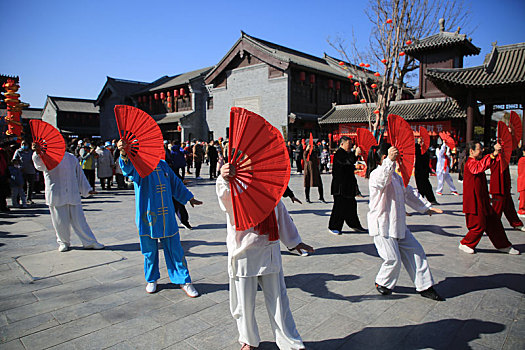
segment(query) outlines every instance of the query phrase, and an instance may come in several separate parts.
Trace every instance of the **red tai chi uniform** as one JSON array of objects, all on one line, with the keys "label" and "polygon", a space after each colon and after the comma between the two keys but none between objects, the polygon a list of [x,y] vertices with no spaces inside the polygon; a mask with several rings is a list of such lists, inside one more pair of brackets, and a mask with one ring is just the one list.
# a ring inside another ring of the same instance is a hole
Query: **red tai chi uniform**
[{"label": "red tai chi uniform", "polygon": [[501,158],[499,157],[491,166],[491,178],[489,188],[489,192],[492,197],[492,207],[501,219],[503,212],[511,225],[514,228],[523,226],[523,222],[518,218],[511,195],[511,181],[509,168],[508,165],[502,173],[501,168]]},{"label": "red tai chi uniform", "polygon": [[518,162],[518,172],[517,189],[520,195],[519,198],[519,205],[518,214],[523,215],[525,215],[525,157],[521,157]]},{"label": "red tai chi uniform", "polygon": [[463,194],[463,211],[465,214],[467,227],[469,230],[466,236],[461,241],[462,244],[474,249],[477,245],[485,231],[496,249],[511,247],[505,232],[500,218],[491,205],[489,195],[485,171],[495,162],[495,158],[491,155],[487,155],[480,160],[469,157],[465,165],[464,171]]}]

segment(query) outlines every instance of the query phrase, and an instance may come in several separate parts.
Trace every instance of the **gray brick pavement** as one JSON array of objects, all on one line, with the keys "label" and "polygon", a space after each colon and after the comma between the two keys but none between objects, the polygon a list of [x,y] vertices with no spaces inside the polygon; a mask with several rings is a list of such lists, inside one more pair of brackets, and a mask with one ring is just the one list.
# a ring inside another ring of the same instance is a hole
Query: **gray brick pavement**
[{"label": "gray brick pavement", "polygon": [[[83,201],[87,220],[100,241],[125,260],[94,267],[87,263],[82,270],[33,281],[14,259],[19,257],[54,251],[58,258],[78,255],[79,249],[59,254],[47,209],[42,198],[36,198],[36,206],[29,209],[15,209],[9,214],[0,214],[0,349],[43,349],[48,348],[77,349],[239,349],[235,324],[229,312],[224,216],[217,205],[214,183],[205,180],[192,184],[190,190],[205,203],[199,208],[188,208],[194,230],[181,229],[181,237],[193,280],[203,296],[191,300],[177,286],[170,285],[162,258],[158,294],[146,295],[136,228],[134,224],[134,197],[132,191],[106,191]],[[293,204],[285,202],[304,240],[316,248],[316,254],[303,258],[283,250],[283,263],[291,306],[298,329],[309,349],[447,349],[452,348],[493,349],[525,349],[525,297],[524,256],[509,256],[495,251],[487,237],[483,238],[475,255],[464,254],[457,249],[458,242],[466,232],[460,197],[447,194],[438,198],[446,214],[429,217],[415,213],[407,219],[410,228],[424,247],[439,291],[448,300],[437,304],[416,294],[405,271],[391,297],[381,297],[374,289],[374,278],[381,263],[370,236],[346,231],[341,237],[327,234],[327,225],[332,203]],[[258,294],[256,312],[262,339],[260,349],[276,349],[261,293]],[[503,219],[509,238],[518,249],[525,251],[525,233],[511,230],[507,221]],[[303,199],[302,176],[293,174],[290,184],[298,197]],[[358,200],[359,215],[366,228],[367,198]],[[330,175],[323,175],[325,193],[329,192]],[[368,193],[366,180],[358,178],[363,194]],[[73,236],[72,242],[77,248],[82,244]]]}]

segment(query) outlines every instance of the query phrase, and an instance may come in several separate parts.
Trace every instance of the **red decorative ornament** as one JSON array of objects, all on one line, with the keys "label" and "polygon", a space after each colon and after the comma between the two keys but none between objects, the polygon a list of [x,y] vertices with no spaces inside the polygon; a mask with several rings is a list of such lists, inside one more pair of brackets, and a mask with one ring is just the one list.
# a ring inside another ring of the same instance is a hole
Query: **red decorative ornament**
[{"label": "red decorative ornament", "polygon": [[405,52],[401,52],[400,51],[399,56],[404,56],[405,54]]},{"label": "red decorative ornament", "polygon": [[366,98],[365,100],[364,98],[359,101],[362,103],[366,103]]},{"label": "red decorative ornament", "polygon": [[365,64],[365,66],[366,68],[370,67],[370,64],[366,63],[368,64]]},{"label": "red decorative ornament", "polygon": [[353,75],[351,74],[350,73],[347,77],[349,78],[347,79],[353,79]]},{"label": "red decorative ornament", "polygon": [[357,87],[361,85],[360,84],[359,82],[355,82],[354,85],[355,86]]},{"label": "red decorative ornament", "polygon": [[411,45],[412,43],[412,41],[411,40],[407,40],[406,43],[406,45]]},{"label": "red decorative ornament", "polygon": [[179,90],[174,90],[173,94],[174,92],[174,97],[178,97],[179,95]]},{"label": "red decorative ornament", "polygon": [[149,97],[149,102],[151,103],[153,99],[153,97],[151,94]]},{"label": "red decorative ornament", "polygon": [[374,74],[375,75],[373,76],[380,77],[380,73],[379,72],[375,72]]},{"label": "red decorative ornament", "polygon": [[304,82],[306,79],[306,74],[303,70],[299,75],[300,81]]},{"label": "red decorative ornament", "polygon": [[337,81],[335,87],[336,85],[336,90],[340,90],[341,85],[339,81]]},{"label": "red decorative ornament", "polygon": [[334,80],[330,79],[328,81],[328,88],[333,89],[334,86],[333,81]]},{"label": "red decorative ornament", "polygon": [[161,100],[165,100],[166,97],[164,92],[161,92],[160,95]]},{"label": "red decorative ornament", "polygon": [[315,74],[311,74],[310,77],[310,84],[314,84],[315,82]]},{"label": "red decorative ornament", "polygon": [[340,67],[341,66],[345,65],[345,63],[341,61],[339,63]]},{"label": "red decorative ornament", "polygon": [[361,67],[364,67],[365,65],[366,64],[362,62],[358,65]]},{"label": "red decorative ornament", "polygon": [[182,129],[180,125],[177,126],[177,131],[180,132],[182,131]]},{"label": "red decorative ornament", "polygon": [[387,62],[387,60],[385,59],[383,59],[380,61],[384,64],[388,63]]},{"label": "red decorative ornament", "polygon": [[167,93],[167,97],[171,97],[171,93],[169,90]]},{"label": "red decorative ornament", "polygon": [[184,88],[180,88],[180,94],[181,96],[185,96],[186,94],[186,93]]},{"label": "red decorative ornament", "polygon": [[376,109],[376,110],[373,111],[374,114],[379,114],[380,112],[380,111]]},{"label": "red decorative ornament", "polygon": [[354,90],[353,95],[357,97],[359,93],[358,91],[355,91]]},{"label": "red decorative ornament", "polygon": [[388,19],[387,18],[386,23],[389,24],[393,23],[393,20],[392,19]]},{"label": "red decorative ornament", "polygon": [[159,99],[159,94],[157,93],[154,94],[154,99],[157,100]]},{"label": "red decorative ornament", "polygon": [[373,83],[375,84],[371,84],[371,87],[375,89],[376,87],[377,89],[377,84]]}]

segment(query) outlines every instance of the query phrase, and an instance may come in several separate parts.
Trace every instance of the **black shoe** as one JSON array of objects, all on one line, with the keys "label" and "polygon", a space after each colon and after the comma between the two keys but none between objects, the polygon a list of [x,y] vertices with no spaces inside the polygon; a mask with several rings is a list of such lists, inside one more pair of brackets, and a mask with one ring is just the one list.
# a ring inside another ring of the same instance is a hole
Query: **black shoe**
[{"label": "black shoe", "polygon": [[431,287],[423,291],[419,292],[419,294],[423,297],[433,300],[438,301],[445,301],[445,299],[438,294],[433,287]]},{"label": "black shoe", "polygon": [[190,222],[184,222],[182,223],[187,229],[192,230],[192,226],[188,223]]},{"label": "black shoe", "polygon": [[319,200],[323,203],[328,203],[322,198],[320,199]]},{"label": "black shoe", "polygon": [[431,201],[433,202],[429,202],[433,205],[439,205],[441,204],[436,201]]},{"label": "black shoe", "polygon": [[375,284],[376,288],[380,294],[385,295],[390,295],[392,292],[392,290],[380,285],[378,285],[377,283]]},{"label": "black shoe", "polygon": [[311,199],[306,199],[307,204],[308,203],[313,203],[309,200]]},{"label": "black shoe", "polygon": [[353,232],[362,233],[369,232],[366,229],[361,226],[357,227],[353,227],[351,228],[355,231]]}]

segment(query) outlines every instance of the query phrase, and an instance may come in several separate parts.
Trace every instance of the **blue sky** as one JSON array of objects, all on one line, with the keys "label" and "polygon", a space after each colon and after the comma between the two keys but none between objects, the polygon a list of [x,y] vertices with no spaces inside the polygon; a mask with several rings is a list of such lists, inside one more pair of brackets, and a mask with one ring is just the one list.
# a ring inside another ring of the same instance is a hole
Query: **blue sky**
[{"label": "blue sky", "polygon": [[[321,57],[324,51],[337,57],[336,52],[328,45],[327,38],[338,36],[350,38],[353,29],[362,46],[368,43],[370,25],[363,12],[368,2],[359,0],[326,2],[305,0],[301,1],[171,1],[101,0],[81,1],[62,0],[34,1],[20,0],[14,1],[0,0],[0,30],[3,34],[2,53],[0,57],[0,74],[20,75],[21,99],[35,107],[42,107],[47,95],[95,99],[106,81],[106,76],[133,80],[152,81],[164,75],[173,75],[212,65],[222,58],[240,36],[240,30],[257,37]],[[470,31],[466,28],[475,45],[482,49],[481,55],[465,59],[465,66],[480,65],[484,55],[490,51],[492,42],[497,40],[499,45],[525,42],[523,23],[525,16],[525,0],[467,0],[471,7]]]}]

